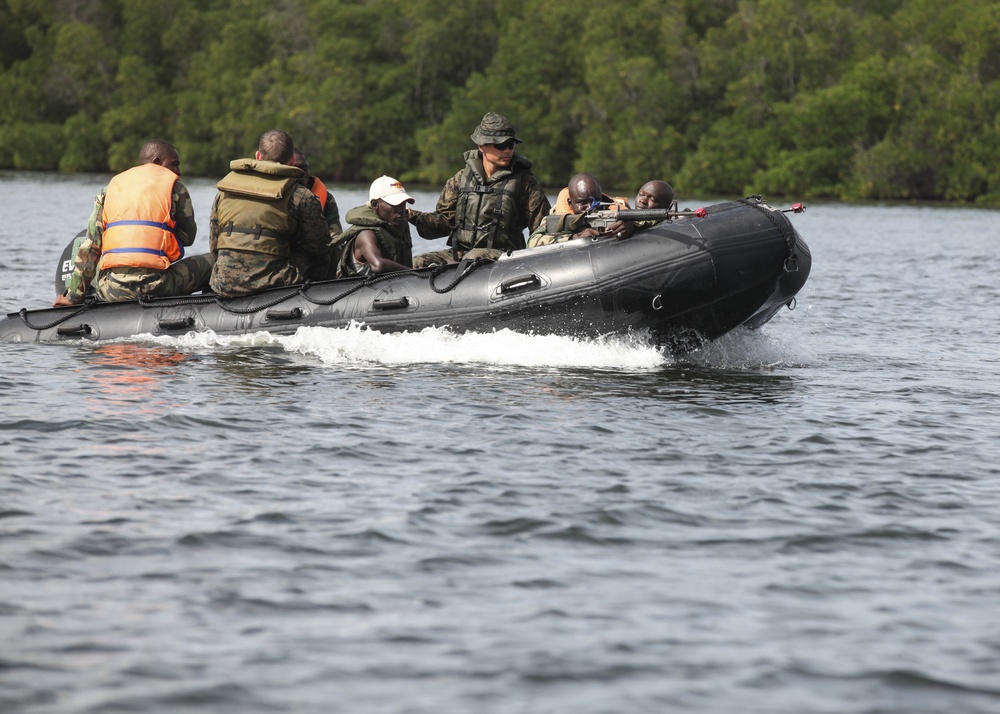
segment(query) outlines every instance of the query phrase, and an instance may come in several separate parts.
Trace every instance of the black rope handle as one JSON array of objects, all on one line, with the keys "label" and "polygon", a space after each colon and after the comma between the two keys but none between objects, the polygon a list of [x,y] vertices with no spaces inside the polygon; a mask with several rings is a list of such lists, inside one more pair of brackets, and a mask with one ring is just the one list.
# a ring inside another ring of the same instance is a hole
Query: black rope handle
[{"label": "black rope handle", "polygon": [[403,271],[396,271],[387,273],[370,275],[358,283],[329,300],[320,300],[309,296],[306,292],[310,284],[304,284],[301,292],[304,299],[313,304],[327,306],[332,305],[363,288],[371,286],[402,274],[407,274]]},{"label": "black rope handle", "polygon": [[443,274],[448,268],[447,264],[440,266],[429,275],[429,285],[434,292],[441,294],[448,292],[454,289],[473,272],[483,265],[495,262],[490,258],[476,258],[462,269],[462,262],[456,270],[456,277],[451,283],[444,287],[440,288],[435,285],[436,278]]},{"label": "black rope handle", "polygon": [[38,331],[50,329],[65,322],[90,309],[90,307],[96,302],[92,299],[88,299],[76,310],[49,323],[42,325],[33,325],[28,318],[28,309],[22,307],[19,312],[19,316],[22,322],[30,329]]},{"label": "black rope handle", "polygon": [[301,294],[303,294],[309,283],[304,283],[299,289],[286,295],[274,299],[269,302],[259,305],[243,309],[229,306],[223,301],[243,299],[244,295],[238,298],[221,298],[218,296],[214,296],[213,300],[222,310],[231,314],[243,315],[256,313],[262,310],[266,310]]},{"label": "black rope handle", "polygon": [[[308,282],[304,283],[295,291],[274,299],[266,303],[246,308],[236,308],[226,303],[243,298],[222,298],[216,295],[184,297],[184,305],[215,302],[223,311],[233,314],[250,314],[269,309],[299,295],[311,304],[330,306],[359,290],[400,275],[402,271],[397,272],[372,275],[329,300],[320,300],[310,296],[307,292],[313,284]],[[478,258],[468,263],[463,269],[460,262],[456,278],[447,286],[439,287],[434,284],[435,279],[448,270],[448,265],[440,266],[429,273],[415,271],[409,274],[429,281],[429,285],[434,292],[441,294],[453,290],[474,271],[483,265],[494,262],[491,258]],[[50,329],[63,323],[90,309],[97,301],[89,298],[79,308],[44,325],[36,325],[30,322],[27,308],[21,308],[19,315],[22,322],[30,329],[38,331]],[[136,301],[143,309],[156,307],[159,301],[140,294]]]}]

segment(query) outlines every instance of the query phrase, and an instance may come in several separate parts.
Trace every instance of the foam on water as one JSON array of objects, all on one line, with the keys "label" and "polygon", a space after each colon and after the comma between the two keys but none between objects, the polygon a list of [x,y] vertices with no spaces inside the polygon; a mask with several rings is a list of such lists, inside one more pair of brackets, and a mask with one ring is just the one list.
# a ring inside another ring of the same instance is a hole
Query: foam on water
[{"label": "foam on water", "polygon": [[806,346],[797,342],[790,344],[770,334],[766,329],[762,330],[737,329],[706,345],[696,351],[684,356],[682,362],[715,369],[740,370],[767,370],[781,367],[802,366],[816,363],[816,355]]},{"label": "foam on water", "polygon": [[595,340],[553,335],[529,335],[504,329],[488,333],[455,333],[446,328],[428,327],[418,332],[380,333],[360,323],[353,323],[346,328],[302,327],[294,335],[284,336],[262,332],[238,336],[221,336],[212,332],[194,333],[179,337],[147,337],[150,341],[192,351],[268,346],[278,347],[288,352],[313,357],[328,365],[378,364],[383,365],[426,364],[474,364],[504,366],[604,369],[612,368],[638,371],[653,370],[672,364],[672,359],[638,336],[611,336]]},{"label": "foam on water", "polygon": [[504,367],[605,369],[641,372],[688,365],[715,369],[745,371],[814,364],[817,357],[804,345],[787,343],[763,330],[736,330],[683,356],[675,357],[656,348],[646,335],[611,335],[597,339],[567,336],[528,334],[502,329],[487,333],[470,332],[456,333],[447,328],[429,327],[417,332],[383,333],[371,329],[362,323],[353,322],[347,328],[301,327],[293,335],[274,335],[265,331],[235,336],[219,335],[211,331],[175,336],[140,335],[122,341],[152,343],[190,352],[207,352],[262,347],[276,348],[288,353],[317,359],[323,364],[340,366],[438,364],[474,364]]}]

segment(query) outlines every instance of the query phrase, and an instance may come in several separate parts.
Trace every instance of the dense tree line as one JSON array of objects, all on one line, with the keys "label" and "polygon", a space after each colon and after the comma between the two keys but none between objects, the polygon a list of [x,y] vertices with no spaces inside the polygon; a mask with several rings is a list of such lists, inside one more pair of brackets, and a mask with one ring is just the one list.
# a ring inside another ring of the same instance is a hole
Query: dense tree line
[{"label": "dense tree line", "polygon": [[993,0],[632,0],[628,2],[511,0],[3,0],[0,20],[0,168],[68,171],[118,171],[131,166],[144,139],[163,136],[178,145],[188,175],[223,175],[231,159],[251,154],[262,130],[286,128],[309,155],[315,173],[335,181],[367,181],[385,172],[413,182],[440,183],[458,169],[471,132],[487,109],[511,117],[542,183],[557,187],[576,170],[590,170],[608,186],[632,189],[651,177],[668,179],[684,193],[791,195],[805,197],[947,200],[1000,204],[1000,2]]}]

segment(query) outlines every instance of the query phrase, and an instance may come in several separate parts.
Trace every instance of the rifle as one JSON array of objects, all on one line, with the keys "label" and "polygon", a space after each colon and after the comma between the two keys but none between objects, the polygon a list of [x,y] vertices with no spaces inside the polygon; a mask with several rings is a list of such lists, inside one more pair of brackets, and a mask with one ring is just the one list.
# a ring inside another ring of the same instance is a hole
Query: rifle
[{"label": "rifle", "polygon": [[706,214],[705,208],[700,208],[694,211],[680,211],[668,209],[623,209],[614,211],[608,210],[592,211],[584,215],[588,225],[599,230],[603,233],[613,224],[618,221],[629,222],[652,220],[662,220],[680,216],[694,216],[702,219]]},{"label": "rifle", "polygon": [[[701,208],[691,211],[680,211],[672,209],[631,209],[609,210],[593,210],[584,215],[588,225],[599,230],[601,233],[605,233],[608,227],[618,221],[629,222],[635,222],[649,220],[662,220],[674,217],[689,216],[704,218],[707,214],[706,208]],[[794,203],[791,207],[777,210],[783,213],[802,213],[807,209],[804,203]],[[676,206],[676,202],[672,205]]]}]

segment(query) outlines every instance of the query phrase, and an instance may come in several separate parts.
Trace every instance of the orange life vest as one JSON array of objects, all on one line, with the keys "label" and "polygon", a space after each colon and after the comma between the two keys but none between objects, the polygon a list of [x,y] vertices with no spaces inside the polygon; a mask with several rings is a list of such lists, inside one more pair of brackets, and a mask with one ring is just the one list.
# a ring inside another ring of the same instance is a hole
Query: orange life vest
[{"label": "orange life vest", "polygon": [[312,179],[312,185],[309,187],[311,192],[318,198],[321,207],[325,210],[328,196],[329,193],[327,188],[323,182],[317,177],[313,176]]},{"label": "orange life vest", "polygon": [[[564,187],[558,194],[556,203],[552,210],[550,215],[561,215],[574,213],[569,204],[569,191],[568,187]],[[619,210],[620,208],[629,209],[628,199],[623,197],[611,197],[602,193],[602,202],[612,204],[602,210]]]},{"label": "orange life vest", "polygon": [[184,251],[174,232],[176,223],[171,216],[172,190],[178,175],[158,164],[149,163],[132,168],[112,178],[106,191],[102,221],[103,226],[102,255],[99,265],[100,270],[117,267],[134,267],[164,270],[173,262],[183,257]]}]

